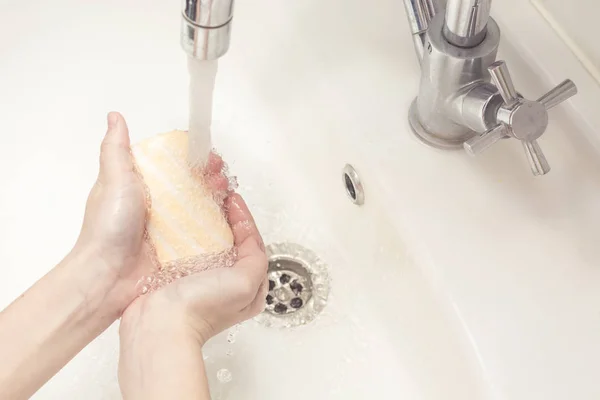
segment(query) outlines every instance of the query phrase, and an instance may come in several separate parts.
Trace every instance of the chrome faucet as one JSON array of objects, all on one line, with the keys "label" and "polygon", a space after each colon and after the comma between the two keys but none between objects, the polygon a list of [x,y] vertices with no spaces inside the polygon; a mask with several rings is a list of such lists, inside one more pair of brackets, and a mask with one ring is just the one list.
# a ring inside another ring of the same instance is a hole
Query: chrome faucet
[{"label": "chrome faucet", "polygon": [[575,95],[578,89],[571,80],[566,80],[535,101],[525,99],[516,91],[507,67],[504,61],[495,61],[500,38],[500,28],[490,16],[491,0],[404,0],[406,10],[417,56],[421,66],[421,75],[419,93],[409,109],[409,120],[412,130],[421,141],[436,148],[449,149],[462,147],[473,156],[485,150],[501,139],[511,137],[521,141],[534,175],[544,175],[550,171],[550,167],[537,141],[548,127],[548,110]]},{"label": "chrome faucet", "polygon": [[199,60],[215,60],[221,57],[228,51],[230,42],[233,13],[234,0],[183,0],[182,7],[181,42],[182,47],[189,56]]}]

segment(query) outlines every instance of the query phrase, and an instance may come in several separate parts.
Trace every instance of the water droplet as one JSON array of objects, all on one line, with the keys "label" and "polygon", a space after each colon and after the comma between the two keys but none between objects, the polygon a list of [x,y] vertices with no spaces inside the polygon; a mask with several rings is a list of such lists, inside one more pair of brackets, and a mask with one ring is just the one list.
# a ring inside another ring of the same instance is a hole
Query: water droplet
[{"label": "water droplet", "polygon": [[222,369],[220,369],[217,373],[217,378],[220,382],[225,383],[227,383],[231,381],[232,379],[232,375],[230,371],[228,369],[224,368]]},{"label": "water droplet", "polygon": [[228,343],[235,343],[236,337],[236,333],[231,331],[230,331],[227,336],[227,339]]},{"label": "water droplet", "polygon": [[234,355],[234,353],[232,349],[228,349],[226,352],[226,356],[230,357]]}]

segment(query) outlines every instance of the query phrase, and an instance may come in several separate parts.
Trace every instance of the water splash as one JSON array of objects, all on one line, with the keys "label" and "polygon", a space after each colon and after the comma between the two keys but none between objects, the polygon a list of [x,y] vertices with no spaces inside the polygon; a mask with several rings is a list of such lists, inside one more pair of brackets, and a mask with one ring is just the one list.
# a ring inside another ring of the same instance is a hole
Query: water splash
[{"label": "water splash", "polygon": [[230,329],[227,335],[227,342],[231,344],[236,342],[236,336],[240,330],[241,326],[242,325],[238,324],[231,328]]},{"label": "water splash", "polygon": [[156,270],[153,275],[142,278],[141,282],[141,293],[144,294],[155,291],[173,282],[178,279],[204,271],[217,268],[225,268],[233,266],[237,257],[237,253],[235,247],[228,250],[217,253],[211,253],[177,259],[166,263]]},{"label": "water splash", "polygon": [[226,368],[223,368],[217,371],[217,378],[220,382],[225,383],[231,382],[232,380],[232,375],[230,371]]}]

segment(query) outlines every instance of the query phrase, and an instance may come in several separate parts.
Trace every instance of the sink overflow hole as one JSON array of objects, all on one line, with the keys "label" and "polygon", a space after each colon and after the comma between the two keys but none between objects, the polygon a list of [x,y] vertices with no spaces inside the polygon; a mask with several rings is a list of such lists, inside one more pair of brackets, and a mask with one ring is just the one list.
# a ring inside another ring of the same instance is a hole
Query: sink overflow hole
[{"label": "sink overflow hole", "polygon": [[347,164],[343,170],[343,181],[345,188],[346,192],[348,196],[354,204],[359,205],[364,204],[364,190],[361,182],[357,172],[351,164]]}]

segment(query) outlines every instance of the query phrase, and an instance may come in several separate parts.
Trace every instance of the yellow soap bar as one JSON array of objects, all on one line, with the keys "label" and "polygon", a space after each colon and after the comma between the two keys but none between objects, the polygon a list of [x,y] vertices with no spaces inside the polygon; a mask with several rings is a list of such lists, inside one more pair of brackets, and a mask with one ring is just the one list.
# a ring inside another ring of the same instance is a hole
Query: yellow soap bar
[{"label": "yellow soap bar", "polygon": [[187,133],[182,131],[173,131],[152,137],[133,146],[132,152],[140,172],[149,190],[151,201],[151,207],[147,227],[150,238],[155,247],[158,260],[161,264],[178,259],[209,253],[216,253],[230,249],[233,245],[232,233],[219,205],[214,200],[211,192],[198,174],[193,172],[188,165],[188,142]]}]

